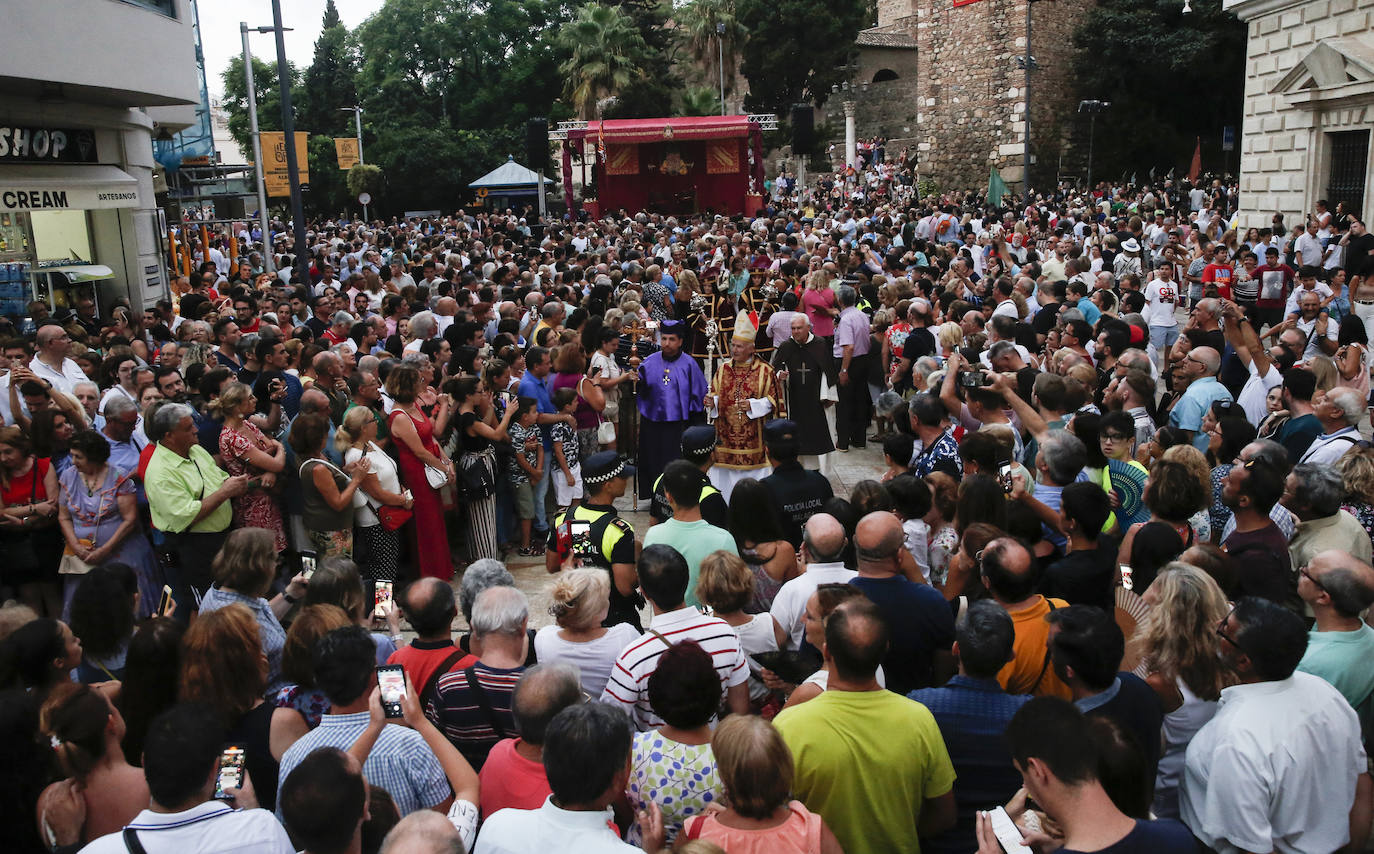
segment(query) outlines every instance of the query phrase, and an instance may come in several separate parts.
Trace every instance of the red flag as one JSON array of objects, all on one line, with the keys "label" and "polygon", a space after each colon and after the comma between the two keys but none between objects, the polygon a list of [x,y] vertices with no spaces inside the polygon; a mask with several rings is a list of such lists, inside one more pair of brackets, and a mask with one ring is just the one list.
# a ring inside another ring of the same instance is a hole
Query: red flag
[{"label": "red flag", "polygon": [[1188,175],[1190,183],[1196,183],[1201,171],[1201,155],[1200,138],[1198,136]]}]

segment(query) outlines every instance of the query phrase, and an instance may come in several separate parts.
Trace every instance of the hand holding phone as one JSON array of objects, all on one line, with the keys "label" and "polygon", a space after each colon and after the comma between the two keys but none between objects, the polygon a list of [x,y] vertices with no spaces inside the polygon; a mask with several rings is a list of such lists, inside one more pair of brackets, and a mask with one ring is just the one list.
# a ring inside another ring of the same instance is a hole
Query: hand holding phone
[{"label": "hand holding phone", "polygon": [[169,617],[174,613],[175,607],[175,602],[173,598],[173,592],[170,585],[164,585],[162,591],[157,609],[157,616],[162,617]]},{"label": "hand holding phone", "polygon": [[213,798],[219,800],[225,800],[232,799],[232,794],[227,794],[228,790],[240,788],[244,782],[246,757],[245,750],[242,745],[230,744],[224,747],[219,756],[215,787]]},{"label": "hand holding phone", "polygon": [[990,822],[992,831],[1003,850],[1010,854],[1033,854],[1032,849],[1025,845],[1021,833],[1002,806],[998,806],[994,809],[983,814]]},{"label": "hand holding phone", "polygon": [[385,618],[392,607],[393,581],[375,581],[374,596],[374,606],[373,613],[375,617]]},{"label": "hand holding phone", "polygon": [[401,665],[380,665],[376,669],[381,702],[385,716],[390,719],[398,719],[403,717],[402,702],[407,690],[405,671]]}]

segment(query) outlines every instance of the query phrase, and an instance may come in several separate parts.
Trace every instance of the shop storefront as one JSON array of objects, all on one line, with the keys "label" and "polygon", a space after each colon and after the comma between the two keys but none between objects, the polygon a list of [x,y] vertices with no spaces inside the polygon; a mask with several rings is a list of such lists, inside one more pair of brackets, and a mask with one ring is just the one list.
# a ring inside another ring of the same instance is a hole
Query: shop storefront
[{"label": "shop storefront", "polygon": [[[44,301],[53,309],[73,307],[81,296],[94,299],[102,316],[119,300],[140,308],[164,295],[166,279],[160,265],[143,264],[141,260],[160,246],[159,227],[151,196],[123,166],[128,129],[0,122],[0,314],[17,319],[26,317],[30,300]],[[120,110],[120,118],[137,120],[142,114]]]}]

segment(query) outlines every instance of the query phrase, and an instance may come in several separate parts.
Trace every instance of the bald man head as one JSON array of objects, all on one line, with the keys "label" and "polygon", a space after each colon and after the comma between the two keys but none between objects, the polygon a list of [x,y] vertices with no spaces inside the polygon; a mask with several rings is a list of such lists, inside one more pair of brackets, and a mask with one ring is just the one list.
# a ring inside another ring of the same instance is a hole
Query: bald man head
[{"label": "bald man head", "polygon": [[1219,372],[1221,357],[1216,349],[1204,346],[1195,348],[1189,353],[1187,358],[1191,368],[1191,372],[1196,376],[1214,376]]},{"label": "bald man head", "polygon": [[847,537],[843,526],[834,516],[824,513],[819,513],[812,516],[806,523],[803,536],[804,556],[807,563],[831,563],[839,560],[846,544]]},{"label": "bald man head", "polygon": [[388,832],[383,840],[380,851],[384,854],[448,854],[463,850],[462,840],[454,826],[445,816],[431,810],[418,810],[407,815]]},{"label": "bald man head", "polygon": [[874,511],[864,516],[857,525],[855,533],[855,543],[860,574],[875,573],[895,573],[898,569],[897,560],[904,541],[904,534],[901,523],[893,513],[886,511]]},{"label": "bald man head", "polygon": [[1322,630],[1323,617],[1332,613],[1341,618],[1354,619],[1374,602],[1374,568],[1348,553],[1336,550],[1326,550],[1313,557],[1299,576],[1298,590],[1302,599],[1310,605],[1318,621],[1318,629]]},{"label": "bald man head", "polygon": [[856,687],[875,682],[876,671],[887,652],[889,643],[888,629],[882,613],[874,603],[866,597],[856,597],[840,603],[825,621],[825,643],[823,652],[827,661],[833,665],[833,675]]}]

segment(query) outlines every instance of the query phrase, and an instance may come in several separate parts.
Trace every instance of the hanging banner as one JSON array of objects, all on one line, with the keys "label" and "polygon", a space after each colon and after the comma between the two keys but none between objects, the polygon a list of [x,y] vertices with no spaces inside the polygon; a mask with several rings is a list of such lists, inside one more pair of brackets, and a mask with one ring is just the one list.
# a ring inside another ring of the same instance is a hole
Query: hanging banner
[{"label": "hanging banner", "polygon": [[345,138],[334,138],[338,165],[341,170],[348,170],[360,162],[358,141],[354,136]]},{"label": "hanging banner", "polygon": [[[260,140],[263,153],[263,173],[265,188],[268,195],[275,197],[290,196],[290,187],[286,159],[285,136],[283,132],[271,131],[260,132]],[[308,133],[299,131],[294,134],[299,183],[303,185],[310,183],[308,156]]]},{"label": "hanging banner", "polygon": [[733,138],[723,140],[710,140],[706,142],[707,174],[734,174],[739,172],[741,168],[740,154],[738,141]]},{"label": "hanging banner", "polygon": [[607,175],[636,175],[640,173],[639,152],[639,144],[607,144],[605,158],[605,170]]}]

